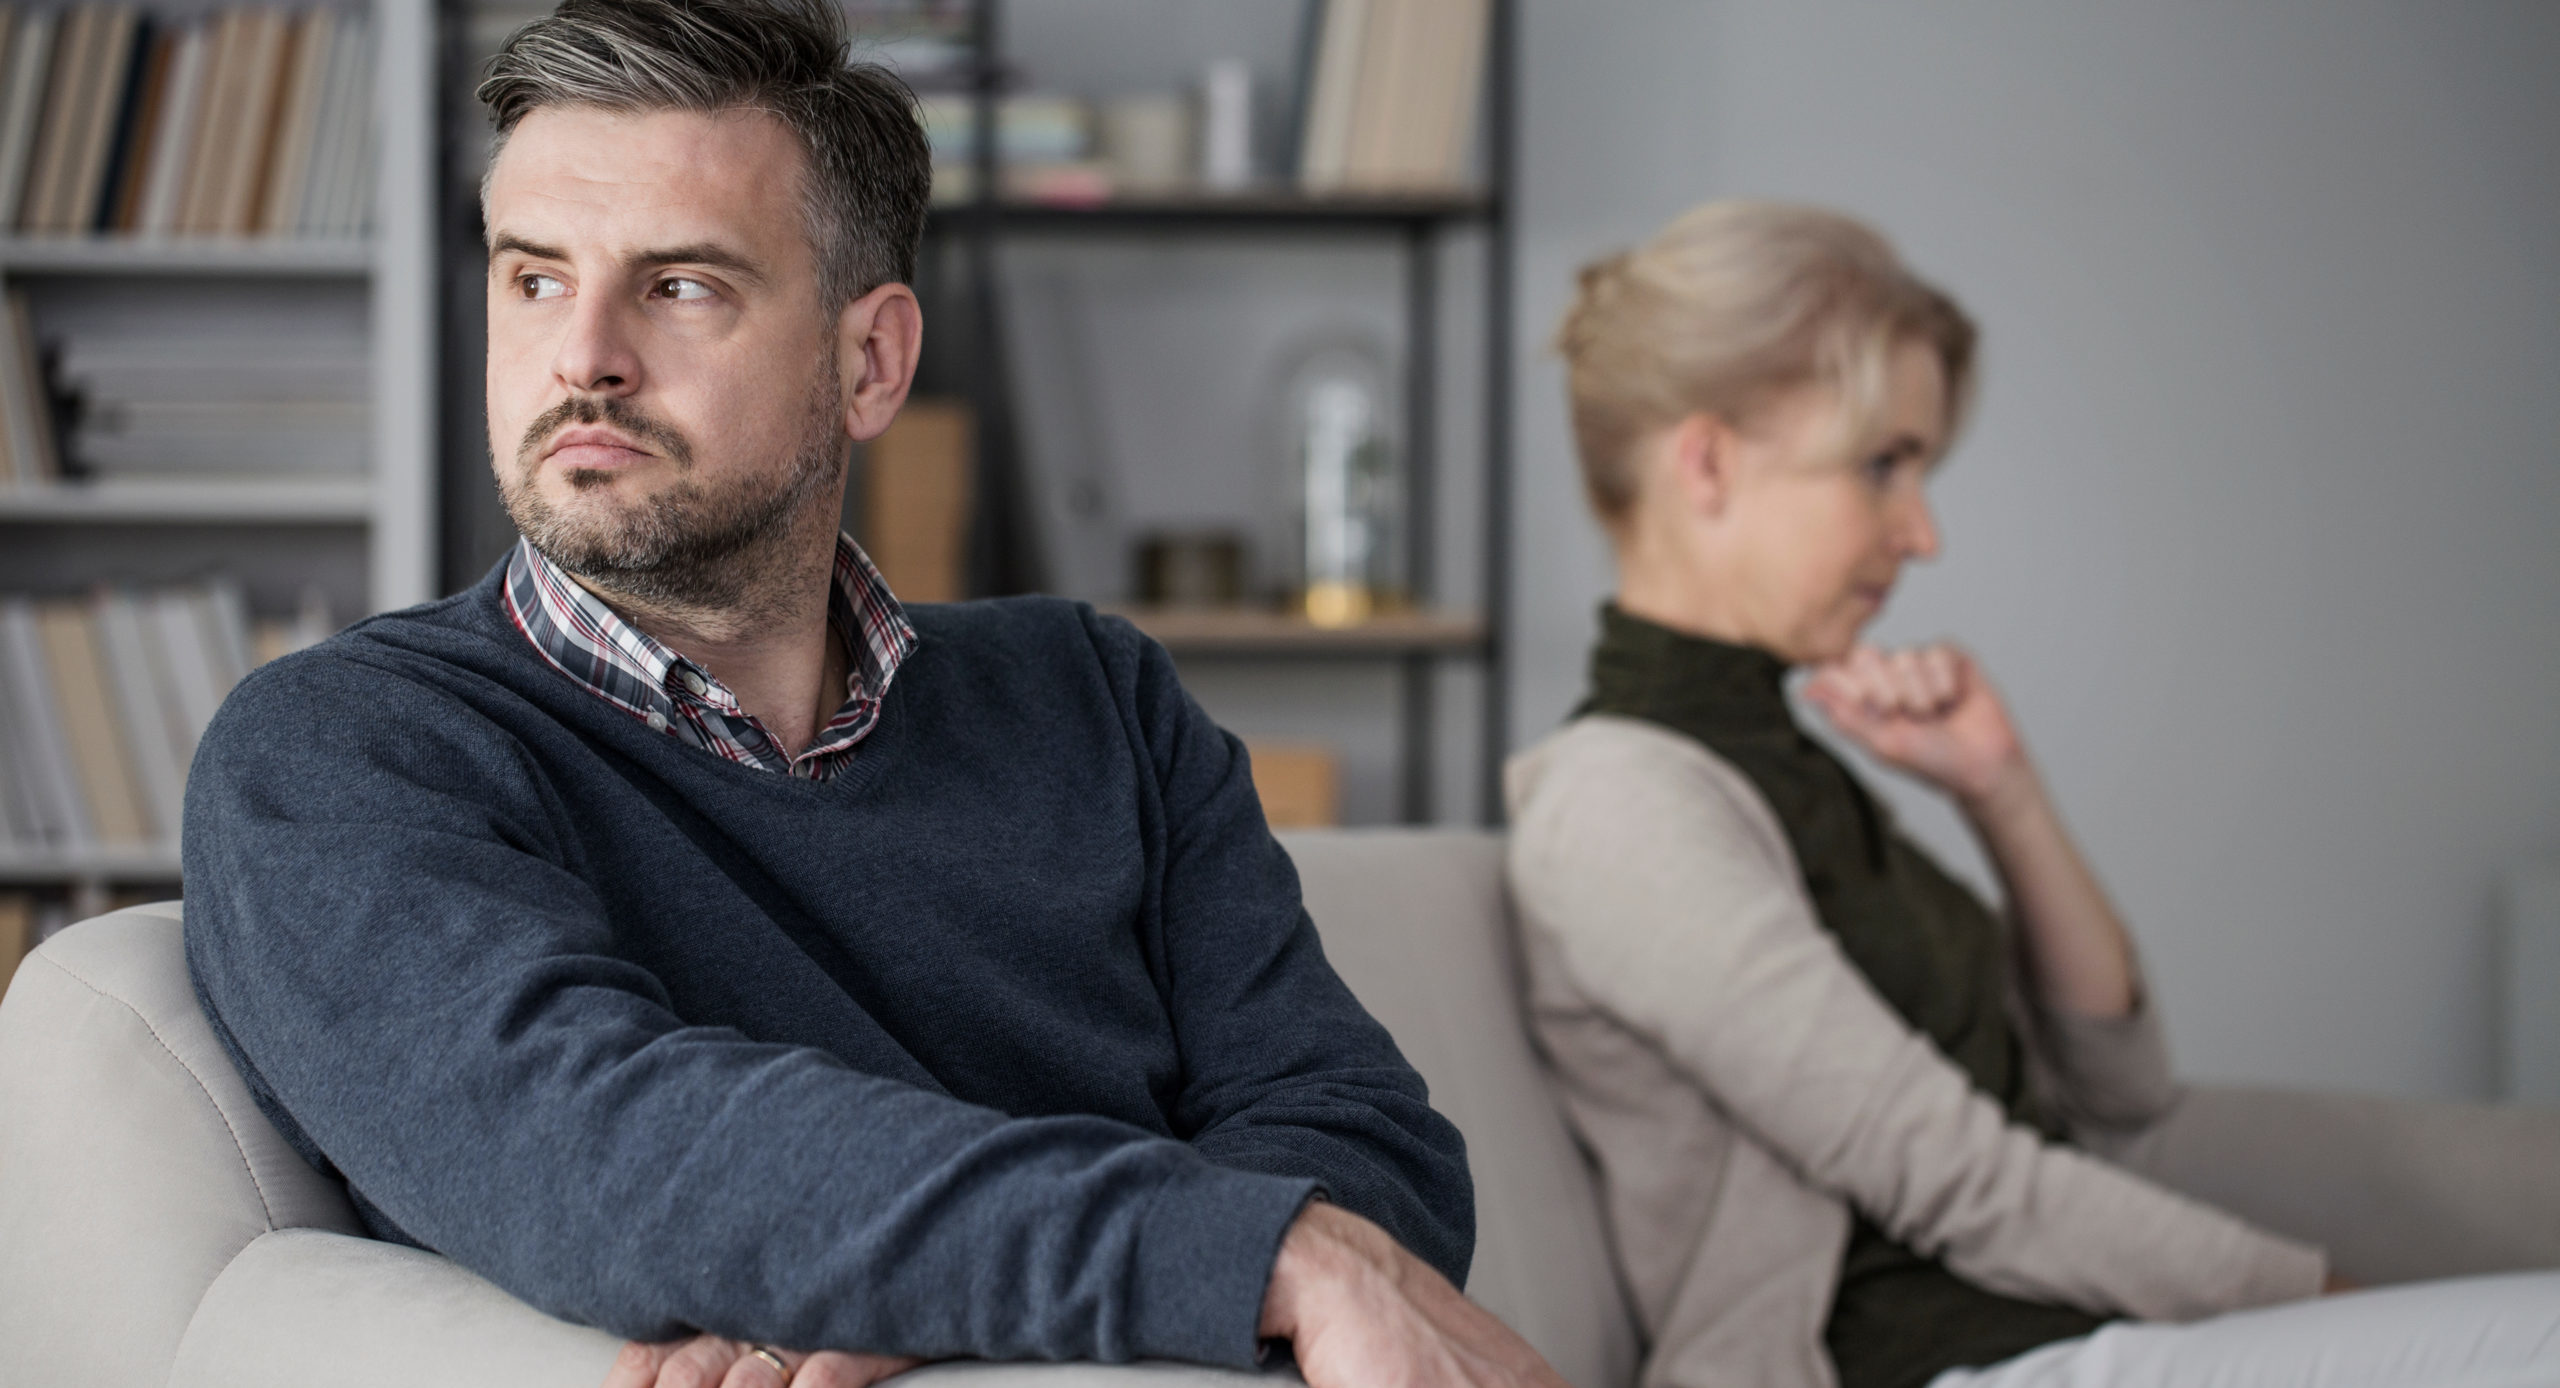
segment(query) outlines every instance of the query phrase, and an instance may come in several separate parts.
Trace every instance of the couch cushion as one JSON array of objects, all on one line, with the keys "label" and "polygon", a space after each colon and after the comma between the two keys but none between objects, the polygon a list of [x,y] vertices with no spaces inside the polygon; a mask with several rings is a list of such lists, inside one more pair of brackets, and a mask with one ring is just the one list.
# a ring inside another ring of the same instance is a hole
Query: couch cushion
[{"label": "couch cushion", "polygon": [[197,1007],[184,967],[175,903],[127,909],[76,926],[47,942],[20,966],[0,1007],[0,1250],[0,1383],[74,1382],[106,1388],[161,1388],[183,1332],[207,1288],[239,1250],[271,1229],[304,1226],[353,1232],[358,1227],[341,1190],[305,1165],[264,1120]]},{"label": "couch cushion", "polygon": [[1603,1235],[1596,1187],[1528,1040],[1515,938],[1510,927],[1499,837],[1484,833],[1396,830],[1284,834],[1330,961],[1429,1083],[1433,1104],[1464,1132],[1475,1183],[1478,1238],[1468,1292],[1517,1330],[1579,1388],[1618,1388],[1635,1380],[1638,1340]]}]

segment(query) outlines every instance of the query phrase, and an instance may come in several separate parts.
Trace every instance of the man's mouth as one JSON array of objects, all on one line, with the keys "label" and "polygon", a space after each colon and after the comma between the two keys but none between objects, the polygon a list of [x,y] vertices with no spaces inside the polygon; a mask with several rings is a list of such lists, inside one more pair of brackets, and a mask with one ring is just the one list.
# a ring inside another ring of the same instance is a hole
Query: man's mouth
[{"label": "man's mouth", "polygon": [[563,470],[612,470],[630,466],[656,455],[619,431],[595,425],[577,425],[561,431],[553,440],[543,457]]}]

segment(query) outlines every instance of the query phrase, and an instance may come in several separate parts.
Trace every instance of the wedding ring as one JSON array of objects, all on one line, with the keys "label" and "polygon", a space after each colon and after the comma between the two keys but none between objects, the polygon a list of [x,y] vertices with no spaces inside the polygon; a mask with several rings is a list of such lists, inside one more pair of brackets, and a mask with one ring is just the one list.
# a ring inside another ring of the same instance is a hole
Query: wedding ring
[{"label": "wedding ring", "polygon": [[792,1369],[782,1357],[771,1348],[759,1344],[748,1347],[748,1356],[762,1360],[771,1366],[781,1378],[784,1383],[788,1384],[793,1375]]}]

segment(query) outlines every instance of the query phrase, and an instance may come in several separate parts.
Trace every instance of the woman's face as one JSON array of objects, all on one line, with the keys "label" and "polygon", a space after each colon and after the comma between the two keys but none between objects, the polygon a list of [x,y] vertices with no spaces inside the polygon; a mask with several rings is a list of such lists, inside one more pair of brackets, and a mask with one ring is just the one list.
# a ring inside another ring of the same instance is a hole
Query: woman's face
[{"label": "woman's face", "polygon": [[1835,391],[1811,386],[1782,399],[1750,429],[1728,435],[1735,450],[1725,505],[1714,519],[1714,583],[1725,589],[1745,639],[1797,664],[1819,663],[1848,653],[1862,629],[1880,613],[1906,560],[1933,558],[1940,541],[1922,488],[1947,439],[1944,373],[1933,350],[1913,342],[1892,353],[1882,411],[1862,428],[1853,428]]}]

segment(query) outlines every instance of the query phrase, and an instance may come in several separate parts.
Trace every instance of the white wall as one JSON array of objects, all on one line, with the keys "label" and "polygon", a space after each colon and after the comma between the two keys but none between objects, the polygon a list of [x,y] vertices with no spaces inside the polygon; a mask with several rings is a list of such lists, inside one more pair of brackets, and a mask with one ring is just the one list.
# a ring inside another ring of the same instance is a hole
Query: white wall
[{"label": "white wall", "polygon": [[[2436,1094],[2486,1094],[2493,1071],[2492,888],[2500,866],[2560,846],[2560,67],[2560,8],[2526,4],[2316,3],[2085,5],[1528,0],[1526,26],[1516,734],[1536,738],[1570,706],[1607,572],[1596,536],[1576,523],[1558,370],[1542,349],[1576,265],[1710,196],[1769,195],[1831,203],[1870,218],[1975,311],[1987,332],[1987,375],[1978,422],[1936,487],[1949,553],[1910,577],[1880,630],[1892,640],[1952,633],[1980,651],[2011,697],[2071,817],[2139,933],[2183,1068],[2193,1076]],[[1898,786],[1896,799],[1932,843],[1951,844],[1951,819]]]}]

